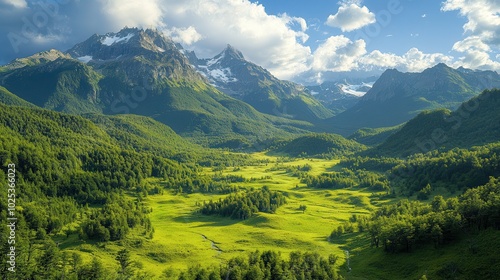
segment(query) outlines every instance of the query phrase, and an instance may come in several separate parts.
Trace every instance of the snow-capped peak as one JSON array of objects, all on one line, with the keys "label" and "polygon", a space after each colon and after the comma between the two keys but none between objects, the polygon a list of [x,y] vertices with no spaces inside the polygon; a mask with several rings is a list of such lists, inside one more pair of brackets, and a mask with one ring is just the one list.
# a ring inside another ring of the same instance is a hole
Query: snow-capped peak
[{"label": "snow-capped peak", "polygon": [[111,36],[107,36],[101,39],[101,43],[104,45],[110,46],[117,43],[123,42],[127,42],[136,34],[130,33],[123,37],[121,37],[117,35]]}]

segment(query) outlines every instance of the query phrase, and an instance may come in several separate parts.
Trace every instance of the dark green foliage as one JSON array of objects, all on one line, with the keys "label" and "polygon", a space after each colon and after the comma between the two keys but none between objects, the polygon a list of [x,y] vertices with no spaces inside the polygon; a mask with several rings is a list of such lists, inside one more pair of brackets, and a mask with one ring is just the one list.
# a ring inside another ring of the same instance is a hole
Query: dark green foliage
[{"label": "dark green foliage", "polygon": [[333,134],[311,134],[303,136],[278,144],[274,149],[273,147],[272,152],[281,153],[294,157],[301,156],[323,156],[336,157],[344,155],[347,155],[364,150],[365,146],[358,143],[352,140],[348,140],[339,135]]},{"label": "dark green foliage", "polygon": [[338,172],[325,173],[318,176],[306,176],[300,181],[308,185],[307,186],[312,188],[333,189],[351,188],[354,187],[366,188],[373,191],[383,191],[390,192],[390,186],[389,182],[385,176],[379,173],[363,170],[362,169],[354,171],[344,168],[343,168]]},{"label": "dark green foliage", "polygon": [[102,110],[99,104],[98,96],[96,94],[99,89],[98,82],[102,77],[89,66],[67,58],[60,58],[53,61],[49,61],[31,66],[20,68],[4,73],[0,74],[4,78],[0,84],[21,98],[41,107],[70,113],[93,112],[101,112]]},{"label": "dark green foliage", "polygon": [[[377,247],[383,246],[386,251],[391,252],[410,251],[418,245],[431,243],[437,246],[457,239],[461,232],[483,230],[489,228],[500,230],[500,179],[491,178],[489,182],[483,186],[468,190],[457,198],[450,198],[446,201],[440,196],[436,196],[430,204],[416,201],[403,200],[395,204],[381,207],[367,219],[357,219],[356,222],[368,231],[370,236],[372,245]],[[330,237],[332,239],[341,235],[343,230],[339,228],[333,231]]]},{"label": "dark green foliage", "polygon": [[10,92],[6,89],[4,87],[0,86],[0,103],[2,103],[6,105],[18,106],[35,108],[36,106],[26,101]]},{"label": "dark green foliage", "polygon": [[343,278],[337,274],[334,267],[337,257],[332,255],[327,259],[321,256],[317,253],[305,252],[307,253],[295,252],[290,253],[289,260],[284,260],[282,256],[278,253],[273,251],[267,251],[261,252],[257,251],[249,254],[247,259],[241,258],[234,258],[228,261],[228,264],[217,268],[205,268],[198,265],[192,266],[186,271],[182,272],[178,279],[188,280],[203,279],[217,280],[228,279],[240,280],[241,279],[260,279],[264,280],[285,279],[310,280],[325,279],[334,280]]},{"label": "dark green foliage", "polygon": [[211,200],[203,205],[200,210],[201,214],[212,215],[218,215],[235,219],[240,219],[244,220],[252,217],[256,212],[263,212],[274,213],[277,209],[277,208],[286,203],[285,197],[282,193],[274,191],[270,191],[269,188],[264,186],[261,190],[234,194],[215,202]]},{"label": "dark green foliage", "polygon": [[384,142],[388,138],[395,133],[401,129],[402,125],[397,125],[399,126],[380,128],[363,128],[358,130],[347,138],[348,139],[353,140],[359,143],[369,146],[376,146]]},{"label": "dark green foliage", "polygon": [[122,196],[116,195],[112,195],[107,201],[101,209],[91,210],[88,217],[82,225],[80,235],[82,239],[91,239],[104,242],[105,241],[112,241],[124,239],[126,235],[132,228],[141,227],[143,236],[152,237],[153,230],[151,223],[147,215],[149,210],[137,202],[127,201]]},{"label": "dark green foliage", "polygon": [[455,149],[441,153],[436,152],[425,154],[418,154],[409,158],[392,169],[389,177],[392,184],[398,186],[403,194],[410,195],[421,190],[429,183],[434,189],[443,187],[452,192],[459,191],[469,188],[480,186],[488,182],[490,176],[496,177],[500,176],[500,159],[498,155],[500,151],[500,143],[469,149]]},{"label": "dark green foliage", "polygon": [[500,140],[500,114],[498,114],[498,109],[500,105],[500,90],[497,89],[493,90],[487,90],[478,96],[464,103],[455,111],[444,110],[430,111],[423,112],[403,126],[400,130],[388,138],[385,142],[375,149],[374,154],[380,155],[397,156],[403,157],[417,153],[424,153],[435,150],[449,150],[457,147],[462,148],[472,148],[470,147],[496,142]]}]

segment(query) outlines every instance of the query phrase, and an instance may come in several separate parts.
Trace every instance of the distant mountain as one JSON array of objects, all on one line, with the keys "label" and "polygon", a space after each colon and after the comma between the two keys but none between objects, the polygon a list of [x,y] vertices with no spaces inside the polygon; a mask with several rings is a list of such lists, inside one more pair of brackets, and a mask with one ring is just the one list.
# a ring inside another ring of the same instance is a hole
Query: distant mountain
[{"label": "distant mountain", "polygon": [[444,64],[439,64],[434,67],[426,70],[421,73],[403,73],[393,69],[385,71],[372,87],[360,100],[356,105],[342,113],[324,122],[326,130],[348,135],[360,128],[366,127],[371,128],[395,126],[409,120],[420,112],[425,110],[441,108],[455,109],[463,102],[478,94],[485,89],[500,87],[500,75],[492,71],[474,71],[461,68],[457,69],[450,68]]},{"label": "distant mountain", "polygon": [[370,90],[377,78],[375,77],[370,78],[349,80],[345,79],[338,81],[331,81],[325,82],[320,85],[315,85],[307,86],[307,88],[314,98],[318,100],[327,108],[331,110],[334,114],[338,114],[354,106],[359,100],[363,96]]},{"label": "distant mountain", "polygon": [[310,121],[314,121],[331,117],[332,113],[319,102],[313,98],[303,86],[287,81],[280,80],[275,77],[267,70],[245,59],[242,53],[233,47],[228,45],[221,53],[210,59],[200,59],[192,52],[187,55],[193,65],[215,86],[223,92],[231,96],[246,102],[259,111],[268,114],[294,119]]},{"label": "distant mountain", "polygon": [[243,136],[263,139],[276,135],[288,135],[312,127],[309,123],[286,119],[260,113],[246,103],[224,94],[208,83],[207,79],[198,73],[175,43],[156,30],[145,30],[134,28],[126,28],[118,32],[101,35],[94,35],[85,41],[76,45],[65,54],[54,50],[14,61],[0,69],[0,85],[25,100],[41,107],[63,112],[76,113],[136,114],[151,117],[170,126],[177,132],[186,136],[201,135],[212,137],[237,137]]},{"label": "distant mountain", "polygon": [[391,136],[375,150],[377,154],[396,156],[406,156],[417,153],[423,153],[435,150],[447,150],[455,148],[470,148],[474,146],[478,146],[500,141],[500,89],[488,90],[464,103],[455,111],[444,109],[423,112],[405,124],[401,129]]}]

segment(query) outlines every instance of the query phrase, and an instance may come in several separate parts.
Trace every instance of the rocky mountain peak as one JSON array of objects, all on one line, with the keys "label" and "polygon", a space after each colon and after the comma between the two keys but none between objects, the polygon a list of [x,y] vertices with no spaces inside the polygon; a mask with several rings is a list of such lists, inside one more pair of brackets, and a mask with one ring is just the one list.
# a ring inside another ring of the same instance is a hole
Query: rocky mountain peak
[{"label": "rocky mountain peak", "polygon": [[224,57],[230,59],[245,60],[245,59],[242,53],[238,50],[229,44],[228,44],[221,54],[224,54]]},{"label": "rocky mountain peak", "polygon": [[113,32],[102,35],[95,34],[85,41],[76,45],[71,49],[67,51],[72,57],[76,58],[85,63],[92,61],[117,59],[123,57],[139,55],[147,53],[164,53],[178,48],[171,39],[163,35],[160,31],[152,29],[146,29],[130,28],[126,27],[118,32],[114,33]]}]

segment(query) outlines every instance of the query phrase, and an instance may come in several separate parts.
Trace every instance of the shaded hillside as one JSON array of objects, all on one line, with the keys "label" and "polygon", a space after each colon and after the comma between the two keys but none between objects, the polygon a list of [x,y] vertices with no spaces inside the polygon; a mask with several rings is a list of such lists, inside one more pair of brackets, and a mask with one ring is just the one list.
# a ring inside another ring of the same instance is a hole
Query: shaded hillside
[{"label": "shaded hillside", "polygon": [[390,137],[374,151],[379,154],[397,156],[405,156],[416,153],[422,153],[437,149],[442,150],[448,150],[456,147],[465,148],[500,141],[500,114],[498,110],[500,106],[500,90],[495,89],[490,91],[485,91],[478,96],[462,104],[456,111],[442,110],[423,112],[403,126],[400,130]]}]

